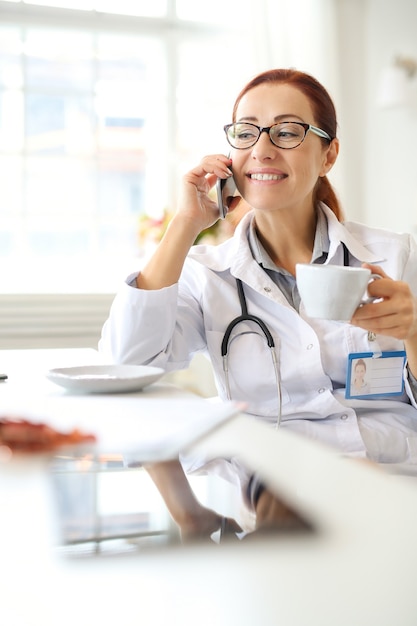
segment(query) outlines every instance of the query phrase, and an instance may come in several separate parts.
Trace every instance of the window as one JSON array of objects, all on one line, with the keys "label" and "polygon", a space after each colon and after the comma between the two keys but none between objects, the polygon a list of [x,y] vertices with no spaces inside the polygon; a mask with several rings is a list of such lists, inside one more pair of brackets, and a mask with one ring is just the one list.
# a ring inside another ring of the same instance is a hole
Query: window
[{"label": "window", "polygon": [[0,1],[3,19],[0,28],[0,227],[1,292],[113,292],[141,254],[138,238],[139,217],[145,213],[159,217],[165,209],[174,210],[180,176],[206,153],[228,151],[221,127],[230,120],[232,102],[238,90],[256,71],[250,36],[245,30],[250,7],[248,1],[199,3],[192,0],[45,0],[40,2]]}]

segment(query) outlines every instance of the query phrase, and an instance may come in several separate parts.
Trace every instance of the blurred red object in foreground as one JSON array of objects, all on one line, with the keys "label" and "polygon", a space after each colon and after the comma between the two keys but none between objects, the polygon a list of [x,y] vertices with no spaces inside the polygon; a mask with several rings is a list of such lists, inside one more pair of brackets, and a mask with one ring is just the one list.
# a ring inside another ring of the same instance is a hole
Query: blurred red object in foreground
[{"label": "blurred red object in foreground", "polygon": [[59,432],[45,424],[31,422],[25,419],[9,418],[0,418],[0,445],[7,448],[13,453],[38,453],[54,451],[62,447],[94,442],[96,441],[95,435],[83,433],[76,428],[71,431],[66,433]]}]

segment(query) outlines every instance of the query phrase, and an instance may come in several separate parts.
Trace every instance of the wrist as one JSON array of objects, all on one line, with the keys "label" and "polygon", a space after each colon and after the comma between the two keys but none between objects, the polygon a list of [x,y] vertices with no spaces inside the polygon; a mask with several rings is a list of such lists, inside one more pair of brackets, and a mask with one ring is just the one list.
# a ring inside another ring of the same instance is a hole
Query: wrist
[{"label": "wrist", "polygon": [[186,243],[187,247],[191,247],[198,236],[205,228],[199,225],[196,219],[177,212],[171,220],[168,226],[166,233],[171,237],[179,237],[182,241]]}]

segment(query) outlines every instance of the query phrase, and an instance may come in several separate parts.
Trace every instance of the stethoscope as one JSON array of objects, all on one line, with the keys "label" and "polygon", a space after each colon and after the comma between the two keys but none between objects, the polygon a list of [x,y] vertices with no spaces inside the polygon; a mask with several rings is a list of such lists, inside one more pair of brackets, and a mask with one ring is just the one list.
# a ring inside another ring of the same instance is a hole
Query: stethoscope
[{"label": "stethoscope", "polygon": [[[241,310],[241,314],[232,320],[227,327],[221,345],[221,352],[227,397],[231,401],[231,393],[229,377],[229,368],[228,349],[230,342],[230,337],[233,330],[242,322],[250,321],[258,325],[262,332],[266,340],[270,352],[274,370],[277,387],[279,406],[278,417],[275,425],[276,429],[280,426],[282,413],[282,394],[277,355],[275,349],[275,341],[266,323],[259,317],[252,315],[248,312],[247,304],[242,282],[239,278],[236,278],[237,289]],[[343,249],[343,264],[345,267],[349,266],[349,253],[345,244],[341,242]]]}]

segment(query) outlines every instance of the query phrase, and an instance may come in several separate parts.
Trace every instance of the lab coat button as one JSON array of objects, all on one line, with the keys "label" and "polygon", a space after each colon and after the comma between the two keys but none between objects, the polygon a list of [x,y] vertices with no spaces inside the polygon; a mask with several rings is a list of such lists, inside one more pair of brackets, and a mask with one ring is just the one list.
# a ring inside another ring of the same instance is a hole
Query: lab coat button
[{"label": "lab coat button", "polygon": [[307,350],[310,350],[314,347],[313,344],[308,344],[307,346]]},{"label": "lab coat button", "polygon": [[272,291],[270,287],[269,286],[265,286],[264,289],[264,290],[266,293],[270,293]]},{"label": "lab coat button", "polygon": [[321,394],[327,390],[324,388],[320,388],[318,391],[319,394]]},{"label": "lab coat button", "polygon": [[342,414],[340,417],[341,420],[346,420],[348,419],[348,415],[346,414]]}]

